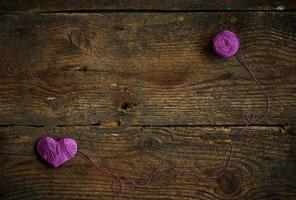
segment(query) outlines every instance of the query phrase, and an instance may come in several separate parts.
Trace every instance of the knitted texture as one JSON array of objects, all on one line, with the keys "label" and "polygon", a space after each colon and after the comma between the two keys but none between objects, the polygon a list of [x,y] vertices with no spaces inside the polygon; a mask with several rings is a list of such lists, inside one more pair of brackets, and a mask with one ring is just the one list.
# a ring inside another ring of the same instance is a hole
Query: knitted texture
[{"label": "knitted texture", "polygon": [[56,140],[47,136],[45,136],[40,138],[37,144],[36,148],[38,153],[41,157],[44,160],[52,166],[54,167],[58,167],[60,166],[74,157],[77,152],[77,144],[75,140],[67,138]]},{"label": "knitted texture", "polygon": [[219,56],[226,57],[230,57],[236,54],[240,47],[240,41],[238,37],[234,32],[228,31],[223,31],[219,33],[215,36],[215,37],[212,44],[214,50]]}]

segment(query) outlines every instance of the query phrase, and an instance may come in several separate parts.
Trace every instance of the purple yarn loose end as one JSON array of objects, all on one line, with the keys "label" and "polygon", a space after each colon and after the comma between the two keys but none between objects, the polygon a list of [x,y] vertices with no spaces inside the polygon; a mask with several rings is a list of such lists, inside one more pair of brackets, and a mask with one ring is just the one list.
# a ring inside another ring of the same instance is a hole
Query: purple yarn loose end
[{"label": "purple yarn loose end", "polygon": [[217,54],[222,57],[230,57],[236,54],[238,51],[240,47],[240,42],[239,38],[234,32],[228,31],[222,31],[216,35],[212,43],[212,46],[214,50],[216,53]]},{"label": "purple yarn loose end", "polygon": [[41,158],[49,164],[54,167],[58,167],[62,165],[71,159],[76,155],[77,151],[77,144],[75,140],[68,138],[67,138],[56,140],[50,137],[46,136],[39,138],[36,148],[36,149]]}]

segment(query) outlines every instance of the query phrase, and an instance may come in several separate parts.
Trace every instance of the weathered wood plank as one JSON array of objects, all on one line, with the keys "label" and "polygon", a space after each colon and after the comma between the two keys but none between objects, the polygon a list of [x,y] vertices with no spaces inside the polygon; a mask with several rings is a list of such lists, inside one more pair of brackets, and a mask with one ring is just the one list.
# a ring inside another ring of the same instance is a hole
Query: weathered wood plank
[{"label": "weathered wood plank", "polygon": [[[37,139],[44,134],[54,135],[58,137],[72,137],[77,139],[80,149],[88,152],[103,166],[110,168],[117,172],[136,178],[148,173],[151,164],[173,164],[191,169],[197,167],[203,174],[213,174],[222,166],[227,154],[232,136],[240,127],[221,128],[209,127],[196,128],[190,127],[155,128],[119,127],[108,128],[94,127],[65,127],[61,128],[55,127],[36,128],[28,127],[9,127],[0,129],[0,160],[1,164],[0,177],[0,194],[2,200],[16,199],[113,199],[110,187],[112,179],[96,172],[85,158],[79,155],[62,167],[55,170],[50,168],[36,157],[34,146]],[[172,172],[166,172],[154,178],[152,184],[148,189],[134,189],[126,183],[125,190],[117,199],[275,199],[295,199],[296,191],[295,184],[296,176],[295,147],[295,129],[291,128],[284,129],[273,127],[252,127],[247,136],[242,137],[235,149],[235,155],[229,172],[218,181],[207,182],[197,181]]]},{"label": "weathered wood plank", "polygon": [[[186,84],[179,86],[165,87],[148,83],[143,80],[144,76],[153,76],[153,74],[143,74],[139,77],[126,79],[117,74],[72,72],[38,76],[12,77],[1,77],[0,84],[0,109],[1,125],[86,125],[102,123],[110,121],[116,125],[226,125],[245,124],[244,112],[253,111],[258,118],[264,111],[266,106],[265,99],[248,78],[247,72],[243,76],[234,70],[223,70],[222,74],[235,74],[229,79],[221,76],[218,71],[209,75],[202,73],[187,76]],[[277,77],[276,79],[264,81],[264,85],[271,101],[272,110],[262,124],[275,125],[295,124],[295,96],[294,89],[295,78]]]},{"label": "weathered wood plank", "polygon": [[296,44],[295,39],[296,13],[271,13],[257,12],[255,13],[204,13],[146,14],[142,13],[78,14],[8,15],[0,16],[1,31],[0,36],[0,77],[0,116],[2,125],[86,125],[111,121],[111,123],[129,125],[231,125],[244,124],[243,114],[253,110],[258,117],[265,109],[265,100],[246,71],[235,58],[221,59],[215,56],[210,50],[209,43],[214,34],[226,28],[236,31],[241,37],[244,56],[253,64],[253,68],[271,100],[271,112],[263,123],[270,125],[280,125],[295,124],[295,68],[296,64],[295,55]]},{"label": "weathered wood plank", "polygon": [[99,0],[61,0],[57,1],[47,0],[24,0],[20,1],[16,0],[0,0],[0,12],[28,12],[26,11],[35,12],[45,11],[49,12],[64,11],[76,11],[113,10],[126,11],[149,10],[161,11],[164,10],[174,10],[172,11],[185,10],[191,11],[200,10],[274,10],[296,10],[296,3],[292,0],[259,0],[255,1],[233,0],[212,0],[208,1],[198,0]]},{"label": "weathered wood plank", "polygon": [[42,71],[46,70],[51,71],[72,70],[76,69],[132,73],[157,70],[169,71],[178,70],[186,74],[192,69],[201,68],[205,70],[212,70],[219,65],[220,69],[238,65],[234,59],[218,59],[212,52],[209,44],[214,35],[221,30],[228,29],[235,31],[240,36],[245,56],[255,63],[260,70],[267,71],[264,67],[277,72],[281,70],[292,71],[295,65],[295,46],[296,14],[292,12],[281,13],[267,12],[256,12],[214,13],[203,12],[201,13],[182,13],[154,14],[134,13],[88,14],[50,14],[28,15],[0,15],[0,25],[2,31],[0,35],[1,70],[0,74],[13,74],[23,72]]}]

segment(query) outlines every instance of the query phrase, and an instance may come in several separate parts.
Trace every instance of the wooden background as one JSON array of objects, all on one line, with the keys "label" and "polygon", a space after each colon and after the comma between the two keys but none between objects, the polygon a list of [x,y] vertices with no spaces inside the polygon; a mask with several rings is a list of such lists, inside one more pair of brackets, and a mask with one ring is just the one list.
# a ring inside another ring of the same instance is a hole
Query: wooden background
[{"label": "wooden background", "polygon": [[[296,84],[296,2],[292,0],[259,0],[255,1],[227,0],[77,0],[0,0],[0,196],[2,200],[22,199],[205,199],[296,199]],[[39,160],[34,149],[36,140],[45,134],[76,139],[80,149],[89,153],[98,163],[116,172],[136,179],[146,175],[152,164],[173,164],[190,169],[198,169],[201,174],[214,175],[226,160],[233,135],[245,124],[244,113],[251,111],[258,117],[265,109],[265,100],[245,69],[239,64],[236,58],[220,58],[212,53],[210,42],[215,34],[224,29],[234,30],[239,35],[244,56],[252,65],[257,77],[265,89],[271,101],[271,109],[266,120],[250,129],[238,143],[230,170],[219,180],[210,182],[194,180],[171,171],[155,176],[149,189],[135,189],[127,183],[121,195],[115,197],[110,188],[112,179],[97,172],[86,159],[79,155],[59,169],[53,169]]]}]

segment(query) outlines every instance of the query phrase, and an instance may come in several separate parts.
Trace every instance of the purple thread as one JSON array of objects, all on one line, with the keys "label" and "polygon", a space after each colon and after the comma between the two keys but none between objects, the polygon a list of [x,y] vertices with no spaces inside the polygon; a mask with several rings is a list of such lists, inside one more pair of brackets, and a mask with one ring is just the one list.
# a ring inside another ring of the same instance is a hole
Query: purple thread
[{"label": "purple thread", "polygon": [[[262,86],[253,73],[251,69],[246,62],[242,54],[240,59],[239,57],[238,60],[246,69],[249,73],[251,77],[256,83],[258,87],[262,93],[266,101],[266,108],[264,112],[260,118],[256,120],[256,119],[253,113],[248,112],[245,116],[247,122],[245,126],[236,133],[234,138],[230,147],[229,154],[226,160],[226,163],[221,171],[216,174],[218,175],[211,176],[207,176],[199,174],[194,171],[190,170],[186,170],[172,165],[159,165],[155,167],[151,172],[144,184],[139,184],[134,181],[130,178],[124,176],[120,176],[112,172],[101,167],[89,156],[86,153],[79,151],[78,152],[85,156],[93,165],[97,170],[109,176],[113,177],[112,186],[112,190],[114,194],[118,194],[123,188],[123,180],[125,180],[137,188],[147,188],[151,182],[152,178],[159,172],[162,172],[166,170],[171,170],[177,172],[182,173],[188,176],[190,176],[199,180],[206,181],[216,180],[221,177],[226,173],[230,166],[231,160],[233,157],[234,146],[239,139],[251,125],[257,124],[264,120],[269,111],[270,103],[269,99],[266,94]],[[119,190],[115,190],[115,182],[119,183]]]},{"label": "purple thread", "polygon": [[[123,180],[125,180],[131,184],[138,188],[144,188],[148,187],[152,179],[158,172],[162,172],[166,170],[172,170],[176,172],[182,173],[188,176],[190,176],[199,180],[206,180],[210,181],[212,180],[216,180],[221,177],[226,173],[230,166],[231,161],[233,157],[234,147],[236,143],[239,139],[251,125],[257,124],[263,121],[268,113],[269,112],[270,102],[268,97],[262,86],[255,76],[248,64],[247,64],[243,55],[239,55],[241,56],[237,58],[241,65],[245,67],[251,77],[255,82],[262,93],[266,101],[266,108],[264,112],[260,118],[256,119],[253,113],[249,112],[245,114],[246,121],[246,125],[236,133],[234,138],[230,147],[229,153],[227,157],[226,162],[222,170],[213,176],[207,176],[199,174],[194,171],[190,170],[186,170],[172,165],[158,165],[152,170],[144,184],[139,184],[127,177],[117,175],[112,172],[105,169],[96,164],[92,158],[85,153],[78,151],[83,155],[88,159],[89,159],[96,169],[102,172],[107,175],[111,176],[114,178],[112,182],[112,190],[115,195],[123,189]],[[213,41],[213,48],[215,52],[219,55],[223,57],[230,57],[236,54],[240,47],[240,42],[238,36],[234,33],[230,31],[223,31],[216,35]],[[118,182],[120,187],[118,191],[115,188],[115,183]]]},{"label": "purple thread", "polygon": [[[110,170],[105,169],[98,164],[87,154],[81,151],[77,151],[88,159],[96,169],[98,171],[108,176],[111,176],[113,179],[111,187],[114,194],[118,194],[120,192],[124,189],[123,182],[125,180],[137,188],[144,188],[148,187],[151,182],[152,178],[158,173],[162,172],[166,170],[170,170],[190,176],[199,180],[207,181],[218,179],[226,173],[230,166],[231,160],[233,157],[234,147],[236,143],[239,139],[251,125],[257,124],[263,121],[268,113],[270,108],[270,102],[265,91],[260,83],[255,76],[248,64],[247,64],[243,55],[240,55],[237,59],[246,69],[249,73],[251,77],[255,82],[262,93],[266,101],[266,108],[262,116],[256,119],[253,113],[249,112],[245,114],[246,121],[246,125],[236,133],[234,138],[230,147],[229,153],[224,166],[222,170],[213,176],[207,176],[199,174],[194,171],[190,170],[186,170],[172,165],[159,165],[153,168],[149,175],[147,179],[143,184],[139,184],[130,178],[123,176],[118,175]],[[213,41],[213,48],[215,52],[219,55],[223,57],[229,57],[235,55],[240,48],[240,44],[238,36],[234,33],[230,31],[223,31],[216,35]],[[116,183],[119,184],[119,189],[116,189]],[[43,149],[47,145],[41,145]],[[65,155],[69,160],[69,155]],[[37,149],[40,142],[38,142]],[[58,140],[57,143],[61,143]]]},{"label": "purple thread", "polygon": [[219,56],[226,57],[230,57],[236,54],[238,51],[240,47],[240,41],[238,37],[234,32],[228,31],[222,31],[216,35],[212,43],[212,46],[214,50]]}]

